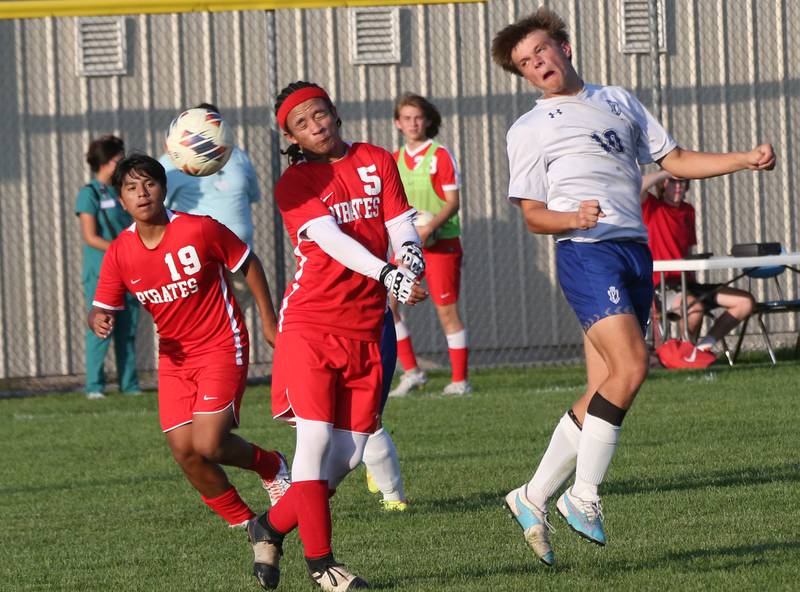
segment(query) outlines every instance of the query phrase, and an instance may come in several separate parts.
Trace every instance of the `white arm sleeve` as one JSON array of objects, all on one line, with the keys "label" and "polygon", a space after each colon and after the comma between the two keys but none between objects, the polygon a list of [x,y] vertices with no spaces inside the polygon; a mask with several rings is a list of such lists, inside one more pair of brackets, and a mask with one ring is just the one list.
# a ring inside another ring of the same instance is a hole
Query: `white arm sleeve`
[{"label": "white arm sleeve", "polygon": [[416,216],[416,210],[412,209],[384,223],[391,242],[393,253],[399,253],[403,244],[407,242],[412,242],[420,246],[421,244],[419,236],[413,222]]},{"label": "white arm sleeve", "polygon": [[316,243],[329,256],[349,269],[380,282],[380,272],[388,263],[373,255],[360,243],[344,233],[340,230],[333,217],[327,216],[313,221],[304,231],[305,236]]}]

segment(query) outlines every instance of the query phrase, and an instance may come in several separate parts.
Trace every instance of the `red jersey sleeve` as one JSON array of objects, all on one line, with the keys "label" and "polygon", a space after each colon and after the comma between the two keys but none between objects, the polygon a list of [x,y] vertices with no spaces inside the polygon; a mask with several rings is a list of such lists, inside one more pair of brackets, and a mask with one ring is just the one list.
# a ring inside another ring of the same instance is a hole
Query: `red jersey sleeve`
[{"label": "red jersey sleeve", "polygon": [[275,190],[275,199],[287,229],[293,240],[297,243],[297,235],[312,221],[332,214],[322,201],[321,196],[316,194],[315,190],[303,182],[301,171],[289,169],[285,172],[276,185]]},{"label": "red jersey sleeve", "polygon": [[235,234],[224,225],[209,217],[202,217],[202,224],[203,235],[209,254],[215,259],[221,262],[232,272],[237,272],[250,253],[250,247],[238,238]]},{"label": "red jersey sleeve", "polygon": [[108,310],[124,310],[125,306],[124,300],[124,296],[127,290],[121,273],[118,261],[118,254],[120,242],[115,239],[111,244],[103,258],[99,278],[92,305],[96,307]]},{"label": "red jersey sleeve", "polygon": [[460,186],[460,182],[457,168],[454,156],[450,152],[450,151],[442,146],[439,146],[434,155],[436,159],[436,168],[432,180],[434,187],[439,187],[444,191],[458,190]]},{"label": "red jersey sleeve", "polygon": [[382,159],[381,164],[382,171],[380,176],[383,183],[383,194],[384,222],[387,222],[406,212],[411,209],[407,199],[396,163],[393,157],[386,150],[381,150]]}]

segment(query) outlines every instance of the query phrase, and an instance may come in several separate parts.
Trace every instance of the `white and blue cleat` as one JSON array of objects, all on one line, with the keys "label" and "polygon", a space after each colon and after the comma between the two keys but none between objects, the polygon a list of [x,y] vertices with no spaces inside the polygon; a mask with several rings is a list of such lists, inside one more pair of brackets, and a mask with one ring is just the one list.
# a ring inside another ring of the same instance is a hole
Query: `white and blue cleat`
[{"label": "white and blue cleat", "polygon": [[602,507],[599,498],[595,500],[586,500],[572,494],[571,489],[567,489],[557,502],[557,510],[572,529],[580,536],[594,543],[602,546],[606,544],[606,538],[603,525]]},{"label": "white and blue cleat", "polygon": [[547,510],[541,510],[529,501],[525,494],[526,484],[506,494],[505,499],[505,506],[522,529],[525,541],[543,564],[550,566],[556,562],[549,539],[549,534],[554,530],[547,519]]}]

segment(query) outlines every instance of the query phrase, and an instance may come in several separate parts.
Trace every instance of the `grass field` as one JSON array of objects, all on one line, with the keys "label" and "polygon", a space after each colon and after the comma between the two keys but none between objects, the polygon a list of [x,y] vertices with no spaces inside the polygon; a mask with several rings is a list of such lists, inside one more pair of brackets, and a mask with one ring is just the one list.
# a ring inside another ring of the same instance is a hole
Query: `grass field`
[{"label": "grass field", "polygon": [[[800,441],[798,437],[800,364],[784,361],[778,368],[752,364],[692,373],[653,373],[625,421],[620,447],[603,488],[608,544],[604,549],[579,540],[553,512],[556,566],[549,569],[536,562],[501,505],[505,493],[529,478],[554,426],[584,382],[581,368],[505,369],[474,373],[475,394],[457,400],[438,395],[446,377],[435,375],[425,392],[390,402],[385,418],[398,446],[413,513],[384,514],[364,486],[363,469],[352,473],[333,500],[334,546],[337,556],[379,589],[507,591],[580,590],[798,590],[800,578]],[[251,551],[242,530],[230,530],[207,510],[174,463],[159,431],[154,393],[132,398],[113,395],[103,401],[87,401],[80,393],[0,401],[0,590],[227,590],[259,590],[251,571]],[[254,387],[246,394],[241,434],[263,445],[293,451],[293,430],[270,420],[265,387]],[[296,534],[287,538],[280,590],[312,590]],[[232,469],[228,472],[248,503],[262,508],[267,499],[254,474]]]}]

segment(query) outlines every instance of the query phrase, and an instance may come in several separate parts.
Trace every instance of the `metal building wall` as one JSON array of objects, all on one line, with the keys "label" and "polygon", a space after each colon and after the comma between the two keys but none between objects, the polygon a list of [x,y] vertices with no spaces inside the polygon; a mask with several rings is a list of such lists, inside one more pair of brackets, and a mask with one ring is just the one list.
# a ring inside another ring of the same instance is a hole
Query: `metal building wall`
[{"label": "metal building wall", "polygon": [[[328,88],[340,108],[346,139],[369,141],[392,149],[400,143],[391,121],[393,99],[405,89],[429,96],[445,116],[439,140],[453,150],[461,168],[465,257],[462,304],[475,360],[482,363],[553,361],[578,356],[581,334],[556,285],[552,240],[527,234],[514,208],[506,203],[507,168],[504,134],[513,121],[532,106],[536,96],[525,84],[491,64],[488,47],[495,32],[522,14],[532,11],[539,3],[492,0],[484,4],[401,6],[402,63],[395,65],[352,66],[349,54],[348,8],[128,17],[129,74],[121,77],[83,78],[75,72],[75,18],[0,22],[0,51],[11,58],[0,63],[0,100],[10,115],[0,125],[8,147],[0,161],[0,377],[80,374],[83,370],[83,297],[80,285],[81,243],[73,210],[76,191],[90,177],[82,157],[90,137],[112,131],[124,135],[129,147],[159,154],[163,131],[178,109],[205,100],[218,103],[256,164],[266,199],[254,208],[257,250],[267,264],[273,288],[293,273],[294,263],[285,238],[276,229],[270,190],[277,176],[277,136],[270,122],[276,88],[297,79],[311,79]],[[747,149],[761,141],[773,141],[780,158],[777,170],[769,174],[744,173],[694,184],[689,197],[698,210],[699,248],[725,254],[736,241],[776,240],[797,251],[797,174],[793,156],[798,114],[800,36],[797,30],[800,5],[792,0],[765,3],[752,0],[666,0],[667,52],[660,56],[662,120],[684,147],[708,150]],[[587,81],[628,87],[650,108],[653,98],[650,56],[620,53],[620,0],[563,0],[548,3],[566,18],[572,34],[576,65]],[[409,315],[417,348],[441,360],[446,347],[431,305]],[[153,334],[148,315],[142,315],[141,367],[154,367]],[[267,347],[256,347],[253,360],[267,365],[271,357]],[[795,331],[794,318],[775,319],[773,327]],[[790,278],[790,295],[797,295],[796,278]]]}]

